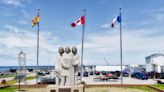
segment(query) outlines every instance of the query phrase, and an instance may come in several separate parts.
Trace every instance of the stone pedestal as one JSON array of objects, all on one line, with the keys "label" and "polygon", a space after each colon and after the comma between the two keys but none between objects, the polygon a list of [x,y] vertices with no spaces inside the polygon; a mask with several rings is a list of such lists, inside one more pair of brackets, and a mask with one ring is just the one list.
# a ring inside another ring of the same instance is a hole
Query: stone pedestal
[{"label": "stone pedestal", "polygon": [[67,86],[59,86],[53,85],[49,85],[46,87],[47,91],[48,92],[84,92],[83,87],[83,85]]}]

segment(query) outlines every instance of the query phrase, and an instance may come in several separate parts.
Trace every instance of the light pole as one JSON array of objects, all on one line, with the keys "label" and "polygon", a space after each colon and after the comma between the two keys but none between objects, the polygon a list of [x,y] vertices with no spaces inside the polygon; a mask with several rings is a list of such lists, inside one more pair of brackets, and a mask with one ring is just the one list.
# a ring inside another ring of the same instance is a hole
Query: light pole
[{"label": "light pole", "polygon": [[19,91],[20,89],[20,83],[22,75],[24,78],[26,75],[26,66],[25,68],[26,64],[26,54],[22,51],[21,50],[18,54],[18,60],[19,68],[18,66],[19,71],[18,75],[19,85]]}]

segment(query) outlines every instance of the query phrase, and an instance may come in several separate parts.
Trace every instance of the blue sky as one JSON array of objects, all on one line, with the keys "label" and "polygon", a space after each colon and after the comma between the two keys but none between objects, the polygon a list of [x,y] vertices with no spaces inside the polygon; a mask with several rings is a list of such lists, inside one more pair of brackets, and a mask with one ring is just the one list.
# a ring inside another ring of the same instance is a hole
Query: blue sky
[{"label": "blue sky", "polygon": [[157,53],[164,53],[164,42],[163,44],[164,36],[164,21],[164,11],[163,0],[158,0],[158,2],[154,0],[89,0],[0,0],[0,52],[0,66],[11,65],[18,65],[17,55],[22,49],[27,55],[27,65],[36,65],[36,27],[32,28],[31,25],[31,21],[36,14],[36,9],[40,7],[40,29],[41,33],[40,38],[40,60],[39,65],[54,65],[55,57],[57,53],[58,47],[63,46],[77,46],[79,54],[80,56],[81,44],[81,39],[82,27],[80,26],[73,28],[69,25],[74,21],[81,17],[83,14],[82,10],[87,9],[86,16],[85,43],[84,44],[84,64],[106,65],[104,58],[108,60],[111,65],[115,65],[120,63],[119,54],[119,25],[116,24],[116,26],[113,30],[110,26],[113,18],[119,15],[119,7],[122,7],[123,39],[123,64],[145,64],[145,57],[152,54]]}]

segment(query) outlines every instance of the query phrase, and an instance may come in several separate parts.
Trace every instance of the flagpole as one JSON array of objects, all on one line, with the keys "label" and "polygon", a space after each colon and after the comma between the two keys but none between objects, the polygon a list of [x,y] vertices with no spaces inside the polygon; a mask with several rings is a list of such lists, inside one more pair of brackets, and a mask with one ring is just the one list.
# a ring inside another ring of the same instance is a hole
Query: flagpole
[{"label": "flagpole", "polygon": [[[120,25],[120,58],[121,70],[121,86],[123,83],[123,78],[122,65],[122,20],[121,18]],[[120,9],[120,15],[119,15],[122,19],[121,12],[121,7]]]},{"label": "flagpole", "polygon": [[[81,55],[81,82],[83,78],[83,57],[84,47],[83,49],[84,45],[84,42],[85,32],[84,28],[85,30],[85,22],[84,25],[82,27],[82,42]],[[84,8],[83,13],[84,11],[84,18],[86,14],[86,10]]]},{"label": "flagpole", "polygon": [[[38,24],[37,37],[37,59],[36,64],[37,62],[36,69],[36,85],[38,82],[38,72],[39,66],[38,68],[39,62],[39,33],[40,31],[39,26],[39,22],[36,24]],[[37,9],[38,14],[39,16],[39,13],[40,9]]]}]

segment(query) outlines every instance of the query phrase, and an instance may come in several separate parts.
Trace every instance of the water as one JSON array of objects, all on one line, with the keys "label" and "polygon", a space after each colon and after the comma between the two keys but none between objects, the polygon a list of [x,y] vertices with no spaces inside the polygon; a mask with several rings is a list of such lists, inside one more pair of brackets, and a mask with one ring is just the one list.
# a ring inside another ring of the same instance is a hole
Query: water
[{"label": "water", "polygon": [[[10,71],[8,70],[12,69],[18,69],[18,66],[0,66],[0,72]],[[49,70],[54,69],[54,66],[39,66],[37,67],[41,70]],[[26,68],[29,68],[36,69],[36,66],[26,66]]]}]

